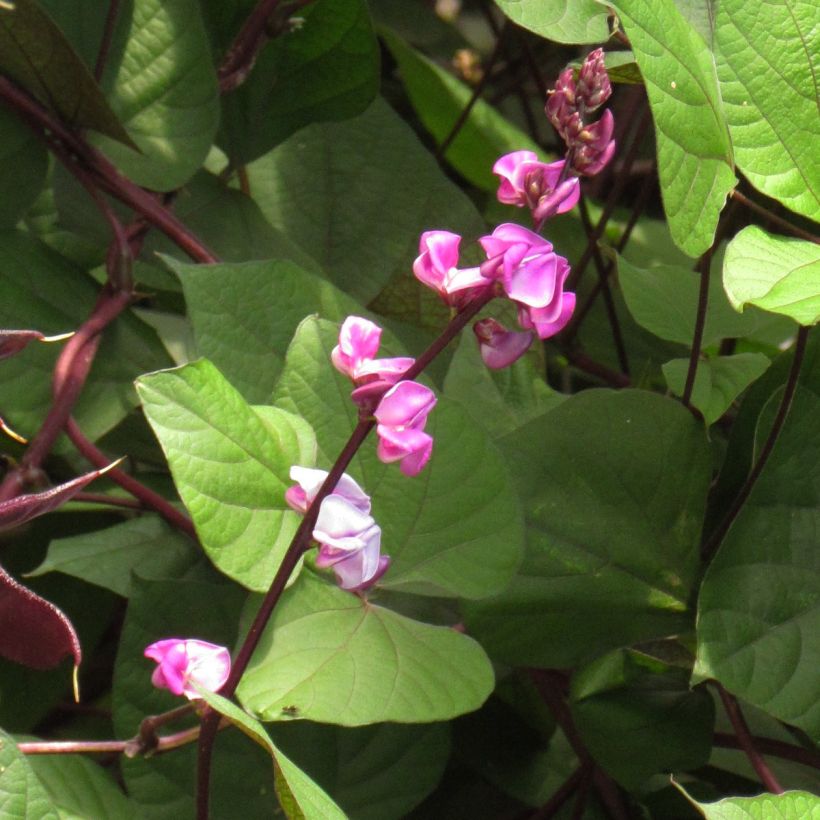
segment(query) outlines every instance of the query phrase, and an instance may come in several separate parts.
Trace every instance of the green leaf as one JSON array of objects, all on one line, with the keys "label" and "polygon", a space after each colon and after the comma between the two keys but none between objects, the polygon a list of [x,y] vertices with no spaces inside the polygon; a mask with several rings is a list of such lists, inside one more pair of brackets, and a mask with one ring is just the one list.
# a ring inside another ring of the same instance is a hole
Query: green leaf
[{"label": "green leaf", "polygon": [[363,115],[343,123],[309,126],[265,156],[248,166],[251,193],[270,222],[314,258],[331,282],[367,305],[394,277],[407,276],[417,252],[420,232],[439,226],[468,235],[482,232],[484,225],[471,202],[442,172],[409,128],[383,100],[377,99]]},{"label": "green leaf", "polygon": [[740,512],[728,532],[702,583],[698,605],[698,657],[695,674],[717,678],[726,688],[744,700],[820,739],[820,684],[816,672],[816,659],[820,650],[820,558],[815,543],[820,526],[820,429],[816,421],[820,416],[820,345],[810,343],[792,405],[772,453]]},{"label": "green leaf", "polygon": [[46,791],[32,770],[25,756],[19,752],[13,739],[0,729],[0,814],[9,820],[59,820],[59,814],[50,800]]},{"label": "green leaf", "polygon": [[[423,124],[439,146],[446,139],[473,95],[473,91],[455,76],[415,50],[389,29],[382,29],[380,34],[397,62],[407,94]],[[543,152],[531,138],[507,120],[491,104],[480,98],[473,105],[465,122],[443,156],[469,182],[487,191],[496,191],[499,180],[490,170],[499,156],[517,150],[530,150],[542,156]]]},{"label": "green leaf", "polygon": [[116,818],[120,820],[130,820],[136,816],[136,805],[126,797],[109,774],[99,765],[87,757],[80,755],[55,754],[51,755],[33,755],[28,758],[29,765],[42,784],[59,813],[60,820],[85,820],[89,818]]},{"label": "green leaf", "polygon": [[727,247],[723,269],[723,283],[730,301],[738,311],[750,304],[763,309],[788,316],[803,325],[812,325],[820,321],[820,246],[803,240],[774,236],[755,226],[749,226],[740,231]]},{"label": "green leaf", "polygon": [[707,763],[711,754],[714,718],[714,702],[704,686],[690,691],[687,679],[689,670],[674,668],[631,651],[619,650],[593,662],[576,673],[572,680],[571,701],[573,718],[585,745],[598,763],[627,789],[635,790],[656,773],[694,769]]},{"label": "green leaf", "polygon": [[[99,291],[95,283],[66,259],[22,232],[0,232],[0,326],[32,328],[51,335],[75,330],[90,314]],[[73,414],[86,435],[94,440],[115,426],[138,403],[131,381],[139,374],[168,365],[170,361],[153,331],[129,312],[125,312],[104,334],[94,366]],[[51,382],[54,363],[62,348],[61,343],[31,345],[18,355],[3,362],[2,416],[21,434],[31,436],[38,428],[52,404]]]},{"label": "green leaf", "polygon": [[198,560],[199,552],[190,540],[172,528],[157,516],[144,516],[111,527],[52,541],[44,561],[27,576],[37,576],[56,571],[79,578],[110,590],[124,597],[128,597],[133,573],[150,578],[178,578]]},{"label": "green leaf", "polygon": [[[115,736],[134,737],[142,718],[184,705],[187,701],[152,685],[151,678],[155,663],[143,656],[145,646],[160,639],[173,636],[194,637],[230,647],[235,643],[239,613],[245,597],[242,589],[234,584],[212,584],[178,580],[153,582],[136,579],[126,613],[114,671],[112,701]],[[211,817],[215,820],[235,820],[238,805],[246,817],[273,817],[278,809],[269,755],[239,733],[229,730],[221,734],[215,746],[212,770]],[[132,799],[140,804],[140,816],[158,820],[178,820],[195,816],[196,770],[196,744],[189,744],[168,754],[122,760],[121,764],[127,790]],[[176,732],[198,724],[193,715],[187,722],[173,724]]]},{"label": "green leaf", "polygon": [[32,131],[10,110],[0,110],[0,227],[5,228],[14,226],[33,204],[45,183],[48,167],[48,158],[45,146],[40,142]]},{"label": "green leaf", "polygon": [[287,818],[321,818],[345,820],[346,816],[334,802],[305,772],[298,767],[276,747],[262,724],[229,700],[215,693],[196,687],[204,701],[231,722],[263,748],[272,756],[276,775],[278,797],[286,812]]},{"label": "green leaf", "polygon": [[[628,309],[638,323],[660,338],[690,346],[693,338],[698,305],[700,274],[682,267],[665,265],[649,268],[641,268],[629,263],[623,256],[617,256],[619,282]],[[716,271],[712,271],[710,277],[706,318],[702,342],[705,348],[723,339],[741,337],[753,332],[759,323],[760,314],[739,315],[729,304]]]},{"label": "green leaf", "polygon": [[448,627],[431,626],[404,617],[330,585],[305,572],[282,597],[236,693],[244,707],[264,720],[288,719],[295,712],[301,718],[353,727],[383,721],[423,723],[448,719],[478,708],[494,688],[493,670],[481,647],[472,639]]},{"label": "green leaf", "polygon": [[511,366],[498,370],[490,370],[483,362],[475,339],[471,333],[465,333],[461,337],[449,367],[444,385],[444,394],[462,405],[465,411],[494,438],[510,433],[535,417],[541,415],[561,403],[566,397],[552,390],[541,375],[544,371],[543,363],[538,361],[540,350],[533,350]]},{"label": "green leaf", "polygon": [[[508,469],[485,433],[454,403],[441,396],[425,427],[435,440],[432,460],[418,476],[409,479],[394,465],[384,465],[375,457],[376,441],[367,440],[348,470],[372,496],[372,514],[382,529],[382,550],[393,558],[391,568],[379,584],[384,587],[429,595],[477,598],[498,592],[507,584],[519,562],[523,539],[520,505],[512,489]],[[286,365],[275,395],[275,404],[305,418],[317,432],[321,466],[332,465],[356,423],[356,408],[349,397],[353,385],[330,364],[330,354],[338,339],[338,326],[310,317],[302,323],[288,351]],[[385,355],[401,354],[386,334],[382,337]]]},{"label": "green leaf", "polygon": [[540,35],[546,39],[561,43],[595,43],[607,40],[609,36],[609,29],[606,9],[593,0],[495,0],[498,7],[515,23]]},{"label": "green leaf", "polygon": [[385,723],[359,727],[342,727],[295,720],[271,724],[270,729],[276,744],[334,798],[350,817],[360,820],[397,820],[406,816],[438,783],[446,766],[450,750],[449,725],[444,723],[418,724]]},{"label": "green leaf", "polygon": [[313,448],[306,447],[302,424],[282,411],[271,411],[264,422],[208,360],[203,360],[175,369],[147,375],[138,380],[137,387],[146,415],[167,457],[179,494],[190,513],[206,553],[221,571],[252,590],[266,590],[298,525],[298,516],[285,504],[284,493],[290,482],[288,476],[292,464],[313,465]]},{"label": "green leaf", "polygon": [[514,665],[568,667],[614,647],[678,633],[692,622],[687,603],[697,574],[699,537],[712,463],[701,426],[676,401],[643,391],[588,390],[574,396],[499,442],[509,461],[517,466],[514,475],[524,502],[528,528],[528,545],[523,565],[512,584],[498,597],[466,606],[467,628],[497,660]]},{"label": "green leaf", "polygon": [[78,128],[90,128],[125,145],[135,145],[110,107],[90,71],[61,31],[45,11],[33,0],[14,0],[13,9],[5,5],[0,9],[0,69],[66,122]]},{"label": "green leaf", "polygon": [[707,820],[816,820],[820,815],[820,798],[808,792],[798,791],[788,791],[781,795],[764,794],[754,797],[733,797],[724,799],[714,803],[701,803],[691,798],[679,785],[678,787],[684,794],[701,812]]},{"label": "green leaf", "polygon": [[[707,425],[711,425],[721,418],[735,400],[747,387],[764,373],[771,362],[765,355],[758,353],[742,353],[731,356],[722,356],[699,360],[691,398],[691,404],[701,412]],[[670,390],[676,395],[683,396],[689,365],[689,359],[673,359],[662,366],[663,373]]]},{"label": "green leaf", "polygon": [[[346,119],[361,113],[377,94],[379,85],[379,49],[365,0],[319,0],[299,10],[304,24],[277,37],[263,49],[246,83],[223,97],[223,122],[218,141],[235,163],[245,163],[257,158],[301,128],[315,122]],[[222,0],[210,0],[209,5],[222,4]]]},{"label": "green leaf", "polygon": [[128,25],[120,25],[112,47],[111,71],[106,77],[106,85],[112,86],[108,99],[139,149],[138,153],[102,137],[100,144],[104,151],[124,174],[140,185],[159,191],[173,190],[189,179],[202,164],[212,144],[219,118],[219,104],[215,72],[211,63],[210,50],[197,0],[133,0],[133,12]]},{"label": "green leaf", "polygon": [[818,114],[817,79],[820,72],[820,29],[817,25],[817,11],[812,2],[750,4],[742,0],[721,0],[713,4],[714,24],[714,46],[723,105],[733,143],[737,165],[754,186],[793,210],[815,220],[820,219],[820,155],[815,146]]},{"label": "green leaf", "polygon": [[724,118],[713,58],[700,36],[670,0],[660,3],[649,0],[619,0],[613,3],[624,25],[646,85],[656,129],[658,168],[665,211],[675,243],[690,256],[698,256],[712,244],[719,214],[728,193],[735,185],[733,152],[727,125]]},{"label": "green leaf", "polygon": [[284,364],[285,351],[299,323],[309,313],[318,313],[328,319],[341,321],[348,315],[363,315],[363,309],[351,298],[328,282],[287,261],[273,260],[240,264],[194,265],[166,259],[166,263],[176,272],[182,283],[198,352],[211,360],[249,401],[268,401]]}]

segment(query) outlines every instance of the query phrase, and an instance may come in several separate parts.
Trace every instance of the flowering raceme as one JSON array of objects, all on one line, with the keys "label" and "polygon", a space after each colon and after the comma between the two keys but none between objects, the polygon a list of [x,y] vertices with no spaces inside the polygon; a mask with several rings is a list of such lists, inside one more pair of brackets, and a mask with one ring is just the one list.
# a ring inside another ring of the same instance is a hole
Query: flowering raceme
[{"label": "flowering raceme", "polygon": [[[389,567],[390,558],[380,554],[381,529],[370,515],[371,500],[354,479],[344,473],[333,491],[322,500],[312,536],[320,544],[316,563],[318,567],[332,569],[341,588],[351,591],[364,590],[376,583]],[[304,514],[313,502],[328,473],[322,470],[293,466],[289,476],[298,484],[288,489],[285,496],[287,503],[298,512]]]},{"label": "flowering raceme", "polygon": [[195,639],[169,638],[152,643],[144,651],[145,656],[157,662],[158,666],[154,671],[151,680],[155,687],[169,689],[174,695],[183,695],[189,699],[202,698],[193,685],[196,684],[208,691],[217,692],[223,687],[229,676],[231,667],[231,658],[227,648],[207,642]]}]

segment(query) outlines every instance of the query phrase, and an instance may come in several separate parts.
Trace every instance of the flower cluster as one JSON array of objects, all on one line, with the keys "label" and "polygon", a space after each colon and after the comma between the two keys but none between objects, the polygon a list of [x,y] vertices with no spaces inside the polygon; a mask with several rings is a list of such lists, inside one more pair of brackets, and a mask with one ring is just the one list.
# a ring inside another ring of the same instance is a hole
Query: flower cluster
[{"label": "flower cluster", "polygon": [[413,381],[400,381],[401,377],[414,362],[412,358],[374,359],[379,347],[382,330],[372,322],[361,317],[351,316],[346,319],[340,330],[339,343],[332,351],[331,358],[337,369],[352,379],[357,388],[353,391],[352,398],[360,407],[368,407],[374,400],[378,402],[373,413],[377,422],[377,433],[379,440],[377,455],[385,463],[398,462],[403,473],[409,476],[417,475],[427,463],[432,453],[433,438],[424,431],[427,417],[437,401],[431,389]]},{"label": "flower cluster", "polygon": [[[364,590],[375,584],[387,570],[390,560],[388,556],[380,554],[381,530],[370,515],[371,507],[370,498],[349,475],[343,474],[333,491],[322,500],[312,534],[313,538],[320,544],[316,563],[319,568],[332,568],[340,588],[351,591]],[[295,466],[290,469],[290,478],[298,483],[286,491],[285,499],[294,510],[303,514],[307,512],[328,475],[326,471]]]},{"label": "flower cluster", "polygon": [[144,650],[144,656],[156,661],[158,665],[154,671],[151,680],[155,687],[169,689],[174,695],[183,695],[189,699],[196,699],[201,697],[194,685],[211,692],[217,692],[223,687],[229,676],[231,667],[230,652],[224,647],[196,639],[168,638],[151,644]]},{"label": "flower cluster", "polygon": [[589,54],[582,65],[576,82],[573,69],[569,68],[560,74],[546,106],[546,113],[555,128],[566,143],[573,173],[586,176],[598,174],[610,160],[615,150],[615,143],[612,137],[614,122],[611,112],[607,109],[598,121],[590,122],[587,116],[601,106],[611,96],[611,86],[605,67],[603,49],[596,49]]}]

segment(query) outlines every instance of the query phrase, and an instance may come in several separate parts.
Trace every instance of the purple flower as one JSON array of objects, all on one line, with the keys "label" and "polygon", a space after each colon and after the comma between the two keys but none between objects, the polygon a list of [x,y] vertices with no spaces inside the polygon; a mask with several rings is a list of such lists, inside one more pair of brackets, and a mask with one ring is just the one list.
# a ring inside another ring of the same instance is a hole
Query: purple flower
[{"label": "purple flower", "polygon": [[587,176],[592,176],[600,172],[610,160],[614,153],[616,145],[612,136],[614,129],[614,120],[610,111],[606,110],[598,121],[584,126],[579,133],[575,142],[575,150],[573,158],[573,167],[577,173]]},{"label": "purple flower", "polygon": [[331,353],[331,360],[336,368],[356,383],[380,379],[394,384],[408,368],[414,363],[414,359],[406,357],[379,359],[374,358],[379,348],[382,329],[374,323],[362,317],[350,316],[344,322],[340,330],[339,343]]},{"label": "purple flower", "polygon": [[399,460],[401,472],[409,476],[417,475],[427,463],[432,452],[433,438],[428,434],[423,432],[428,414],[436,404],[436,397],[431,389],[412,381],[402,381],[386,392],[375,411],[379,441],[377,451],[378,458],[387,464]]},{"label": "purple flower", "polygon": [[[341,588],[351,591],[364,590],[376,583],[389,566],[390,557],[380,555],[381,530],[370,515],[371,499],[349,475],[343,474],[333,491],[322,501],[312,535],[319,545],[316,567],[332,569]],[[286,492],[286,501],[299,512],[304,513],[312,503],[328,474],[326,471],[295,466],[290,470],[290,477],[299,483]]]},{"label": "purple flower", "polygon": [[154,686],[167,689],[176,695],[183,695],[190,699],[196,699],[202,697],[192,685],[196,684],[207,691],[217,692],[223,687],[229,676],[231,667],[230,652],[224,647],[196,639],[169,638],[152,643],[144,651],[145,656],[157,662],[158,666],[154,671],[151,679]]},{"label": "purple flower", "polygon": [[511,365],[528,350],[533,340],[532,332],[519,332],[507,330],[503,325],[493,318],[486,318],[474,323],[473,330],[479,343],[480,354],[486,366],[492,369],[500,369]]},{"label": "purple flower", "polygon": [[450,306],[458,306],[472,297],[473,289],[491,285],[491,280],[484,277],[478,267],[462,269],[458,269],[460,235],[445,231],[437,231],[422,232],[419,243],[419,255],[413,263],[413,272],[417,279],[438,293]]},{"label": "purple flower", "polygon": [[604,103],[612,94],[611,84],[605,66],[605,59],[603,49],[598,48],[588,54],[579,72],[577,83],[577,95],[583,103],[588,112],[594,110]]},{"label": "purple flower", "polygon": [[499,158],[493,167],[493,172],[502,178],[496,196],[501,203],[530,208],[535,222],[541,222],[556,213],[563,213],[574,207],[580,197],[580,186],[577,178],[573,177],[559,182],[564,171],[565,162],[562,160],[549,164],[538,161],[536,154],[530,151],[523,150],[507,154]]}]

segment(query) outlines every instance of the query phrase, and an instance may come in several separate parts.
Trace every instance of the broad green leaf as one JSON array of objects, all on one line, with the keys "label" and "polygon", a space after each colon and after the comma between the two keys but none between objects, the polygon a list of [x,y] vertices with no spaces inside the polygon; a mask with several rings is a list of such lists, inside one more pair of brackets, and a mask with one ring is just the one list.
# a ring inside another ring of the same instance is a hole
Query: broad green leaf
[{"label": "broad green leaf", "polygon": [[[289,259],[312,269],[316,267],[311,258],[285,235],[269,224],[255,202],[248,196],[206,171],[198,171],[178,194],[174,203],[174,212],[192,232],[201,237],[210,249],[224,262],[239,262],[258,259]],[[154,230],[145,243],[144,255],[149,259],[156,253],[166,254],[186,262],[190,259],[168,238]]]},{"label": "broad green leaf", "polygon": [[[439,145],[446,139],[473,95],[473,90],[451,73],[417,51],[388,29],[383,29],[380,33],[398,64],[404,87],[421,121]],[[526,134],[510,122],[488,102],[479,98],[472,107],[466,120],[443,156],[465,179],[484,190],[493,191],[497,190],[499,179],[492,172],[492,166],[501,155],[514,151],[528,149],[543,156],[539,146]]]},{"label": "broad green leaf", "polygon": [[289,468],[295,464],[313,465],[312,448],[305,446],[302,425],[283,411],[274,411],[278,417],[274,428],[272,413],[263,421],[207,359],[138,379],[137,387],[145,413],[165,453],[179,493],[192,518],[205,551],[220,570],[248,588],[261,591],[267,589],[298,526],[298,516],[285,504],[284,493],[289,484]]},{"label": "broad green leaf", "polygon": [[0,110],[0,228],[13,227],[32,205],[36,199],[45,182],[48,168],[48,157],[45,147],[28,127],[10,110]]},{"label": "broad green leaf", "polygon": [[678,402],[643,391],[586,390],[499,441],[509,461],[517,466],[513,474],[524,502],[528,528],[528,544],[523,565],[510,586],[498,597],[470,604],[465,612],[469,630],[497,660],[514,665],[565,667],[625,644],[676,634],[691,623],[688,600],[697,574],[699,537],[712,463],[702,428]]},{"label": "broad green leaf", "polygon": [[561,43],[596,43],[609,39],[609,31],[606,9],[593,0],[496,0],[496,4],[513,22],[536,33],[549,40]]},{"label": "broad green leaf", "polygon": [[104,151],[124,174],[139,184],[160,191],[177,189],[194,174],[207,156],[218,125],[219,111],[216,77],[197,0],[134,0],[129,25],[120,25],[113,44],[110,70],[106,76],[106,85],[110,86],[109,101],[140,151],[134,151],[105,138],[99,142]]},{"label": "broad green leaf", "polygon": [[165,259],[166,263],[177,273],[182,284],[198,352],[211,360],[249,401],[268,401],[282,369],[286,350],[300,321],[309,313],[318,313],[328,319],[342,321],[347,315],[363,315],[363,309],[354,300],[325,280],[311,274],[291,262],[276,260],[240,264],[192,265]]},{"label": "broad green leaf", "polygon": [[33,0],[14,0],[13,7],[9,3],[0,8],[0,69],[66,122],[75,127],[92,129],[126,145],[135,145],[110,107],[90,71],[62,32],[46,12]]},{"label": "broad green leaf", "polygon": [[538,350],[530,353],[510,366],[499,370],[490,370],[482,361],[476,341],[472,333],[463,333],[449,367],[444,385],[444,395],[460,403],[475,422],[483,427],[494,437],[505,435],[562,402],[565,396],[552,390],[543,379],[544,365],[539,361]]},{"label": "broad green leaf", "polygon": [[[38,241],[20,232],[0,232],[0,326],[33,328],[50,335],[73,331],[89,317],[99,289],[82,271]],[[129,312],[124,312],[104,334],[91,374],[73,413],[86,435],[95,440],[116,425],[138,403],[131,381],[139,374],[168,365],[170,361],[153,331]],[[18,355],[3,361],[2,414],[11,426],[23,435],[32,436],[52,405],[51,381],[54,363],[63,345],[57,343],[31,345]]]},{"label": "broad green leaf", "polygon": [[675,243],[690,256],[698,256],[712,244],[719,214],[728,193],[735,185],[733,153],[728,129],[721,106],[721,99],[712,56],[701,37],[677,9],[672,0],[619,0],[613,4],[621,18],[646,85],[656,129],[658,168],[665,211]]},{"label": "broad green leaf", "polygon": [[[312,123],[331,120],[342,120],[360,114],[377,95],[379,83],[379,49],[365,0],[319,0],[299,10],[304,24],[274,39],[261,53],[247,81],[223,97],[223,121],[218,141],[234,163],[245,163],[257,158],[301,128]],[[208,5],[221,4],[223,0],[209,0]]]},{"label": "broad green leaf", "polygon": [[[743,353],[731,356],[722,356],[699,360],[690,402],[703,414],[705,422],[710,425],[717,421],[724,414],[739,395],[768,369],[770,361],[765,355],[758,353]],[[689,359],[673,359],[662,366],[663,373],[670,390],[676,395],[681,396],[684,392],[689,365]]]},{"label": "broad green leaf", "polygon": [[124,597],[128,597],[133,573],[149,578],[170,578],[180,576],[196,562],[200,553],[190,540],[172,528],[157,516],[144,516],[111,527],[52,541],[45,559],[29,576],[38,576],[50,572],[60,572],[106,588]]},{"label": "broad green leaf", "polygon": [[714,46],[723,107],[733,143],[737,164],[753,185],[770,197],[774,197],[793,210],[815,220],[820,219],[820,153],[817,149],[818,93],[817,78],[820,73],[820,28],[817,24],[817,8],[813,2],[749,3],[744,0],[721,0],[713,4],[714,26]]},{"label": "broad green leaf", "polygon": [[51,802],[46,791],[30,767],[25,756],[19,752],[13,738],[0,729],[0,814],[9,820],[59,820],[58,811]]},{"label": "broad green leaf", "polygon": [[820,321],[820,247],[804,240],[773,236],[755,226],[749,226],[736,235],[727,248],[723,268],[723,283],[730,301],[737,310],[742,310],[749,304],[770,311],[788,316],[803,325],[812,325]]},{"label": "broad green leaf", "polygon": [[136,816],[136,805],[125,796],[115,782],[112,776],[90,758],[78,755],[55,754],[51,755],[33,755],[28,758],[29,765],[43,785],[59,814],[60,820],[86,820],[90,818],[116,818],[120,820],[130,820]]},{"label": "broad green leaf", "polygon": [[250,191],[269,221],[315,259],[332,283],[367,304],[396,276],[410,276],[412,262],[418,253],[418,237],[422,231],[440,227],[468,235],[481,233],[484,225],[471,202],[442,172],[409,128],[383,100],[377,99],[364,114],[346,122],[309,126],[248,167]]},{"label": "broad green leaf", "polygon": [[678,786],[685,795],[701,812],[707,820],[818,820],[820,816],[820,798],[808,792],[798,791],[788,791],[780,795],[764,794],[754,797],[733,797],[724,799],[714,803],[701,803],[690,797],[682,788]]},{"label": "broad green leaf", "polygon": [[472,639],[448,627],[433,626],[406,618],[320,580],[305,572],[281,599],[236,693],[244,707],[264,721],[287,719],[293,714],[314,721],[352,726],[388,721],[424,723],[449,719],[479,707],[494,686],[493,670],[481,647]]},{"label": "broad green leaf", "polygon": [[746,502],[728,532],[702,583],[698,605],[698,657],[695,674],[717,678],[726,688],[744,700],[820,739],[820,685],[815,662],[820,650],[820,561],[815,543],[820,526],[820,392],[820,345],[809,345],[792,406],[773,451]]},{"label": "broad green leaf", "polygon": [[331,795],[351,818],[358,820],[397,820],[406,816],[438,783],[446,766],[450,751],[449,726],[443,723],[421,724],[383,723],[360,727],[344,727],[320,724],[310,721],[296,720],[271,724],[270,730],[277,747],[281,749]]},{"label": "broad green leaf", "polygon": [[[649,268],[638,268],[619,255],[617,259],[619,281],[628,309],[637,322],[658,337],[690,346],[693,338],[698,305],[700,274],[682,267],[665,265]],[[713,269],[710,276],[706,320],[701,343],[705,347],[718,343],[721,339],[741,337],[754,331],[759,322],[760,314],[739,315],[728,302],[717,271]]]},{"label": "broad green leaf", "polygon": [[[382,529],[382,551],[392,557],[392,566],[379,584],[387,588],[430,595],[478,598],[500,591],[508,582],[519,562],[523,538],[520,504],[512,488],[507,466],[486,434],[453,402],[441,396],[425,427],[435,440],[431,461],[420,474],[411,479],[401,473],[396,464],[386,465],[377,460],[375,435],[365,442],[348,470],[372,497],[372,514]],[[306,419],[317,432],[321,467],[331,466],[356,423],[356,408],[350,399],[351,382],[332,367],[329,354],[337,342],[338,326],[311,317],[301,324],[289,349],[285,369],[275,394],[275,404]],[[401,355],[402,351],[391,347],[386,333],[384,355]]]},{"label": "broad green leaf", "polygon": [[[129,738],[135,735],[140,722],[146,715],[157,714],[183,705],[186,701],[152,685],[151,676],[155,663],[143,656],[144,648],[154,641],[173,636],[194,637],[230,647],[235,644],[239,614],[244,598],[243,590],[235,584],[211,584],[177,580],[152,582],[136,579],[125,617],[114,672],[112,699],[114,730],[117,737]],[[214,820],[235,820],[240,805],[244,817],[273,817],[278,809],[269,756],[236,730],[229,729],[221,734],[215,746],[212,770],[211,815]],[[145,758],[123,759],[121,763],[126,787],[131,798],[140,804],[140,816],[158,820],[176,820],[195,817],[194,796],[196,792],[196,746],[193,742],[170,753]],[[196,716],[167,728],[170,733],[198,725]]]},{"label": "broad green leaf", "polygon": [[272,757],[275,771],[277,794],[289,820],[319,818],[330,820],[345,820],[346,816],[327,794],[302,770],[298,767],[276,747],[262,724],[231,701],[219,695],[197,687],[203,700],[268,752]]},{"label": "broad green leaf", "polygon": [[620,650],[595,661],[576,672],[572,680],[571,703],[573,718],[585,745],[597,762],[626,788],[636,790],[654,774],[693,769],[706,764],[711,753],[714,718],[714,702],[704,686],[691,691],[687,681],[688,669],[675,668],[633,652]]}]

